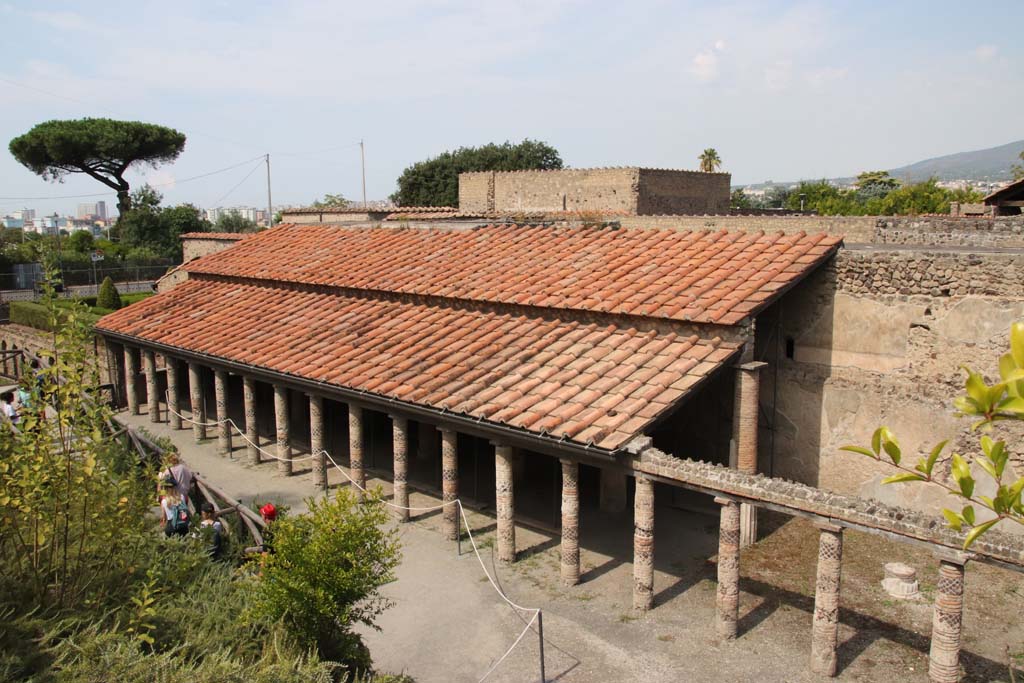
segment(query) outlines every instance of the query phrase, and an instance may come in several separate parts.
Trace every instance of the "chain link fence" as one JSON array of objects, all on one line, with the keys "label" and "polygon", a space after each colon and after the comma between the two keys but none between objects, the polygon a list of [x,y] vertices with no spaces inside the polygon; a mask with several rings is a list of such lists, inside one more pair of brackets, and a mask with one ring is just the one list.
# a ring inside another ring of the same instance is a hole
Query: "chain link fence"
[{"label": "chain link fence", "polygon": [[[100,283],[108,276],[113,280],[122,294],[143,291],[152,291],[152,284],[176,264],[170,259],[145,263],[125,263],[114,260],[96,262],[94,267],[85,268],[75,267],[60,269],[57,288],[62,296],[86,296],[96,294]],[[35,300],[41,295],[41,284],[44,279],[44,270],[40,264],[20,264],[14,272],[0,274],[0,301],[21,300]]]}]

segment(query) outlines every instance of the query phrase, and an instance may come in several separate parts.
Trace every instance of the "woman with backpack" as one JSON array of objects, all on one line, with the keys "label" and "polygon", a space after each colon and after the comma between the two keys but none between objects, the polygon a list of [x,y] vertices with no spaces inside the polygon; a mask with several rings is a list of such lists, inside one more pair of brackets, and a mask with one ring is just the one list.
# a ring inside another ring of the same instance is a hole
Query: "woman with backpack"
[{"label": "woman with backpack", "polygon": [[181,495],[177,489],[177,483],[173,477],[165,477],[161,480],[163,495],[161,502],[161,507],[163,514],[165,536],[186,536],[189,530],[191,519],[186,498]]}]

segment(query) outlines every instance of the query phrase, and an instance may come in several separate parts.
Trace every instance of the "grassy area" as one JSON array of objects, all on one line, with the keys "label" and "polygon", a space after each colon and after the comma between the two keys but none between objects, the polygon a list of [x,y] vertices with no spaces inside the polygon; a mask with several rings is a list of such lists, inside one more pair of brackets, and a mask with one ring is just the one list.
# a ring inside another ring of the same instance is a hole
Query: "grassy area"
[{"label": "grassy area", "polygon": [[[10,318],[11,322],[46,331],[51,330],[49,318],[45,305],[37,302],[19,301],[12,301],[10,305]],[[68,310],[77,302],[84,303],[87,307],[86,322],[92,327],[101,317],[114,311],[96,306],[96,296],[73,299],[57,299],[58,308]],[[153,295],[148,292],[128,294],[121,296],[122,304],[126,306]]]}]

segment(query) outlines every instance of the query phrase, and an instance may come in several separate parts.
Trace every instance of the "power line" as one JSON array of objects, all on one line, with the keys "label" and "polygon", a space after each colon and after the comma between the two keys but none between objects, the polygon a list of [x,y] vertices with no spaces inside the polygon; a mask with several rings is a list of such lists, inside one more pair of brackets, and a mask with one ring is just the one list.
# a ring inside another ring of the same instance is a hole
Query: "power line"
[{"label": "power line", "polygon": [[213,203],[214,207],[218,205],[242,185],[262,164],[263,159],[260,159],[260,162],[255,165],[242,179],[222,196]]}]

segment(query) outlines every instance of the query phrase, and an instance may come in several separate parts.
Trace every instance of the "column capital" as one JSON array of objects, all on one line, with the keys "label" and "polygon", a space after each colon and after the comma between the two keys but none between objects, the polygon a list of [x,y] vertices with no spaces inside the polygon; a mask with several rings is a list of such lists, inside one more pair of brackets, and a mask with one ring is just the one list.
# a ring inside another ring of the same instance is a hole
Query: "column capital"
[{"label": "column capital", "polygon": [[845,527],[825,521],[814,521],[813,523],[814,527],[821,531],[826,531],[835,533],[839,533],[843,531]]},{"label": "column capital", "polygon": [[717,496],[714,498],[714,502],[720,505],[736,504],[738,501],[730,497]]},{"label": "column capital", "polygon": [[767,366],[769,363],[758,361],[752,361],[748,362],[744,362],[738,363],[735,367],[739,370],[747,372],[756,372]]},{"label": "column capital", "polygon": [[950,548],[938,547],[933,550],[933,555],[940,561],[963,566],[970,560],[975,558],[974,553],[960,551]]},{"label": "column capital", "polygon": [[392,413],[388,413],[388,417],[395,423],[406,423],[407,425],[408,420],[405,416]]}]

